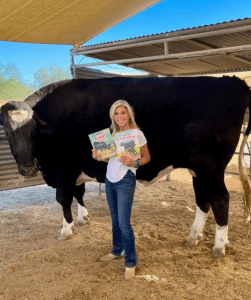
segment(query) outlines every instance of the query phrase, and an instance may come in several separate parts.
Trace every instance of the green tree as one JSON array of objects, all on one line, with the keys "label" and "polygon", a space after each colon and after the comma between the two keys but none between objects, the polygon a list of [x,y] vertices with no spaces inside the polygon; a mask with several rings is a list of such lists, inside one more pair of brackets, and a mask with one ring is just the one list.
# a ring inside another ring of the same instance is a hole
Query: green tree
[{"label": "green tree", "polygon": [[16,64],[9,63],[6,65],[4,65],[0,63],[0,73],[3,78],[7,80],[14,80],[22,82],[22,77],[16,65]]},{"label": "green tree", "polygon": [[8,63],[7,65],[4,65],[0,63],[0,100],[11,100],[21,98],[25,98],[34,91],[31,87],[28,86],[23,82],[22,77],[20,73],[15,64]]},{"label": "green tree", "polygon": [[63,70],[63,69],[59,67],[54,65],[50,65],[49,68],[39,68],[34,74],[34,80],[35,88],[40,88],[53,82],[72,78],[70,71],[70,69]]},{"label": "green tree", "polygon": [[34,92],[34,90],[24,85],[22,82],[11,79],[3,81],[2,83],[0,78],[0,99],[3,100],[14,100],[19,98],[21,99],[25,98],[33,92]]}]

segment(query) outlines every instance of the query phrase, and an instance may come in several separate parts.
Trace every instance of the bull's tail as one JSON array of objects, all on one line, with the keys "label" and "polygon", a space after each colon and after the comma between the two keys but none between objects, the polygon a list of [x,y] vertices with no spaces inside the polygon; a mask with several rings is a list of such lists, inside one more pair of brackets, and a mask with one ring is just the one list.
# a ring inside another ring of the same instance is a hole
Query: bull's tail
[{"label": "bull's tail", "polygon": [[251,218],[251,184],[247,174],[243,166],[243,158],[245,143],[246,145],[251,129],[251,92],[249,87],[243,81],[243,84],[245,84],[245,89],[248,91],[249,95],[249,106],[248,104],[249,110],[249,119],[248,126],[245,132],[244,136],[240,149],[238,161],[240,179],[242,183],[244,191],[243,201],[244,205],[244,214],[245,222],[248,226],[248,233],[250,232]]}]

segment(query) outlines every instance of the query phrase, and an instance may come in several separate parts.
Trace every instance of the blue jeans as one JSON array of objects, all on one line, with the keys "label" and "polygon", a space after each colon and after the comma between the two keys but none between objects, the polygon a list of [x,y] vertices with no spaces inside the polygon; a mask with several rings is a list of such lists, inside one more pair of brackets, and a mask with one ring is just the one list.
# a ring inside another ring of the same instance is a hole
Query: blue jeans
[{"label": "blue jeans", "polygon": [[134,233],[132,227],[130,223],[130,219],[132,206],[134,193],[136,184],[136,176],[129,169],[126,174],[120,181],[113,183],[106,178],[106,189],[107,201],[110,209],[112,221],[113,247],[111,254],[118,256],[120,256],[124,249],[125,257],[125,267],[136,267],[137,263],[137,260],[135,248],[135,240]]}]

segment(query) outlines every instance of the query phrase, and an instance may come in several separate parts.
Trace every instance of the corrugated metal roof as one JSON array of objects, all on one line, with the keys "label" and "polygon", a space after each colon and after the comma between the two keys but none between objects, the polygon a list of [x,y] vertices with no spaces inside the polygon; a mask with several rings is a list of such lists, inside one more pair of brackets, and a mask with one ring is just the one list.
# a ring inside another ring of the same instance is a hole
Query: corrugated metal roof
[{"label": "corrugated metal roof", "polygon": [[169,31],[159,33],[148,35],[143,35],[138,37],[123,39],[116,40],[108,42],[98,43],[100,44],[84,45],[80,47],[82,48],[86,48],[95,46],[100,45],[106,45],[112,43],[127,41],[139,40],[141,38],[153,37],[157,37],[168,34],[172,33],[176,33],[180,31],[188,30],[192,30],[202,28],[212,27],[212,26],[228,24],[241,21],[250,20],[250,18],[243,18],[245,19],[240,19],[228,21],[220,22],[214,24],[206,25],[195,27],[190,27]]},{"label": "corrugated metal roof", "polygon": [[[190,28],[135,38],[81,47],[77,50],[72,50],[72,55],[83,55],[105,61],[107,63],[115,63],[155,74],[167,76],[208,74],[244,71],[251,70],[251,17],[234,21],[220,23]],[[84,64],[85,67],[102,64],[100,63]]]},{"label": "corrugated metal roof", "polygon": [[24,0],[20,1],[12,0],[0,0],[0,40],[5,41],[46,44],[58,44],[73,45],[77,47],[100,33],[160,1],[160,0],[87,0],[83,1],[73,0],[45,0],[41,1],[33,0]]}]

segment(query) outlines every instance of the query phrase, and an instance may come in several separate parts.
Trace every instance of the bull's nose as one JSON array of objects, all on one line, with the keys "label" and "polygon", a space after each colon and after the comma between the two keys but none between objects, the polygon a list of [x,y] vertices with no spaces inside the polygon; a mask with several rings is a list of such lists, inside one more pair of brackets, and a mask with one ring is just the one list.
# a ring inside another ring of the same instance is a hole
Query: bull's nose
[{"label": "bull's nose", "polygon": [[34,163],[34,165],[26,167],[24,166],[20,166],[19,168],[19,172],[22,176],[29,177],[34,177],[37,173],[38,169],[36,165]]}]

